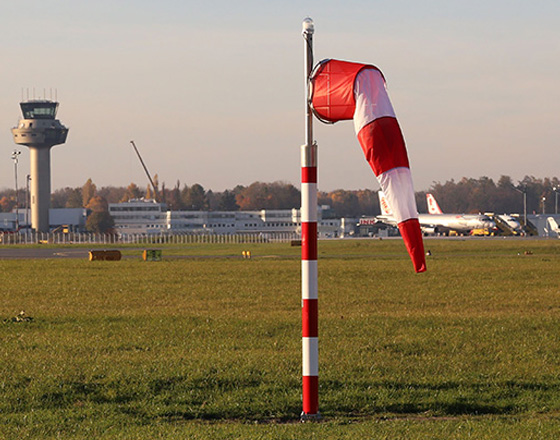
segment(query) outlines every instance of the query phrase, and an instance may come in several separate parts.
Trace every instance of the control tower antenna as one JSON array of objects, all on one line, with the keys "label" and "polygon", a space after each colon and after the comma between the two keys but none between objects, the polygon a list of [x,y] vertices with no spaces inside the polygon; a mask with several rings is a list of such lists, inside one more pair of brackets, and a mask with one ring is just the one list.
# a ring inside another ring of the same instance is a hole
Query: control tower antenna
[{"label": "control tower antenna", "polygon": [[158,192],[158,191],[150,174],[138,150],[133,140],[130,141],[141,163],[150,183],[151,184],[154,191],[154,198],[157,203],[159,201]]},{"label": "control tower antenna", "polygon": [[65,143],[69,129],[56,119],[56,115],[59,103],[55,101],[34,99],[20,102],[23,118],[19,122],[17,127],[11,128],[15,144],[27,146],[30,150],[31,184],[31,226],[37,232],[49,232],[49,214],[51,191],[50,158],[50,150],[53,146]]}]

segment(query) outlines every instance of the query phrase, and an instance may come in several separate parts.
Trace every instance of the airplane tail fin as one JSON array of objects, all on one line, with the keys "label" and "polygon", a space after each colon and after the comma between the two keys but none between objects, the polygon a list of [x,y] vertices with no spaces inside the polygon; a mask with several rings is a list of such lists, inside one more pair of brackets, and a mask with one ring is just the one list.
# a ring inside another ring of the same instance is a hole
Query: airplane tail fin
[{"label": "airplane tail fin", "polygon": [[378,190],[378,194],[380,205],[380,207],[382,215],[388,216],[392,216],[393,215],[392,210],[388,203],[387,199],[383,191],[381,189],[379,192]]},{"label": "airplane tail fin", "polygon": [[441,214],[443,213],[436,200],[434,196],[430,193],[429,193],[427,194],[426,194],[428,209],[429,214]]}]

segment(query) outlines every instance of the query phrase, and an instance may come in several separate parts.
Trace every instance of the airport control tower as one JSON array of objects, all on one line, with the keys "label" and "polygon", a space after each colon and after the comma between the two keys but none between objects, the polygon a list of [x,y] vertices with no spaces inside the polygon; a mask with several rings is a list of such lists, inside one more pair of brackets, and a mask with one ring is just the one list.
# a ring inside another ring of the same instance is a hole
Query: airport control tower
[{"label": "airport control tower", "polygon": [[62,144],[66,141],[68,130],[60,121],[56,119],[56,114],[59,103],[48,100],[32,100],[19,103],[24,117],[12,131],[15,143],[29,147],[30,152],[31,200],[31,224],[33,229],[38,232],[49,232],[49,214],[51,191],[50,158],[50,150],[53,146]]}]

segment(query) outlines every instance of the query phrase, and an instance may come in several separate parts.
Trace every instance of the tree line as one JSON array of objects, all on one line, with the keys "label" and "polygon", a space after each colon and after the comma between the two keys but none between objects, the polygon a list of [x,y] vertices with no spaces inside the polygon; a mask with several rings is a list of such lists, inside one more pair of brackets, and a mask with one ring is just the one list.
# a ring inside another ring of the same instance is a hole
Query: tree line
[{"label": "tree line", "polygon": [[493,212],[498,214],[502,213],[524,213],[524,197],[526,201],[526,209],[528,214],[537,213],[555,213],[558,208],[558,199],[560,195],[560,182],[557,177],[549,178],[536,178],[532,176],[526,176],[515,184],[509,176],[502,175],[496,183],[489,177],[482,177],[478,179],[468,178],[463,178],[459,181],[450,180],[444,183],[434,182],[428,191],[416,193],[419,210],[427,212],[425,194],[430,191],[436,198],[443,211],[461,213],[474,213]]},{"label": "tree line", "polygon": [[[85,208],[94,213],[108,212],[108,204],[143,198],[154,199],[167,204],[170,210],[217,211],[293,209],[300,207],[301,199],[300,190],[288,182],[255,182],[247,186],[242,185],[220,192],[205,189],[201,184],[183,185],[178,181],[170,189],[164,183],[160,185],[156,174],[153,187],[142,188],[133,183],[125,187],[107,186],[98,188],[92,179],[88,179],[83,186],[74,188],[68,187],[55,190],[51,197],[51,208]],[[557,208],[557,199],[560,194],[560,182],[558,178],[536,178],[528,175],[516,183],[508,176],[501,176],[496,183],[489,177],[463,178],[458,181],[434,182],[427,191],[415,192],[419,212],[427,212],[425,195],[429,192],[433,194],[444,212],[467,213],[491,212],[500,213],[523,213],[523,193],[526,194],[527,213],[555,212]],[[350,217],[371,216],[380,214],[377,190],[347,190],[339,189],[328,192],[318,191],[318,204],[329,208],[324,211],[325,217]],[[5,189],[0,192],[0,211],[11,212],[16,204],[15,190]],[[26,191],[19,190],[18,199],[20,209],[26,206]]]}]

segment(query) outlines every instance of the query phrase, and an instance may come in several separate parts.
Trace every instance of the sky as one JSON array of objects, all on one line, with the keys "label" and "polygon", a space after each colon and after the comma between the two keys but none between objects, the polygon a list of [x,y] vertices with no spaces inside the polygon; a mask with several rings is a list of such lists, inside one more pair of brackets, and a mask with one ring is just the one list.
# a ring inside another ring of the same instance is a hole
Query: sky
[{"label": "sky", "polygon": [[[338,0],[240,0],[97,0],[93,2],[70,0],[3,1],[1,17],[0,77],[0,188],[15,187],[13,152],[16,147],[10,131],[21,117],[19,102],[23,99],[59,99],[58,119],[70,129],[66,143],[51,150],[52,189],[82,186],[89,177],[99,186],[126,186],[132,181],[143,187],[149,183],[129,141],[134,140],[151,174],[156,174],[167,187],[198,183],[208,190],[219,191],[254,182],[284,181],[300,186],[300,146],[305,140],[304,46],[300,26],[307,15],[315,21],[314,60],[333,58],[373,64],[381,69],[406,142],[416,191],[428,189],[434,182],[506,175],[519,182],[524,176],[547,177],[560,176],[560,1],[476,0],[466,1]],[[380,188],[361,151],[350,120],[327,126],[316,120],[313,133],[319,147],[318,186],[323,191]],[[18,167],[18,185],[23,188],[29,169],[29,150],[22,146]]]}]

